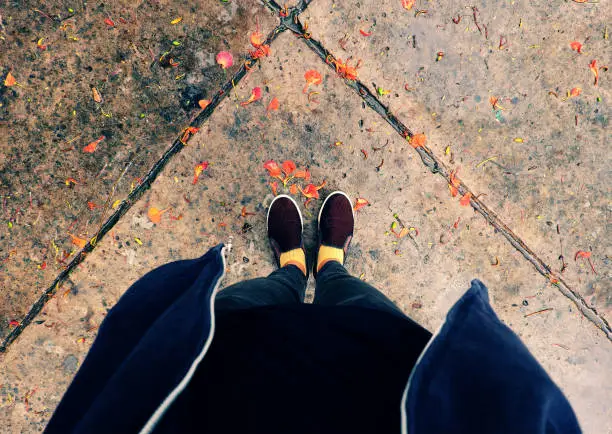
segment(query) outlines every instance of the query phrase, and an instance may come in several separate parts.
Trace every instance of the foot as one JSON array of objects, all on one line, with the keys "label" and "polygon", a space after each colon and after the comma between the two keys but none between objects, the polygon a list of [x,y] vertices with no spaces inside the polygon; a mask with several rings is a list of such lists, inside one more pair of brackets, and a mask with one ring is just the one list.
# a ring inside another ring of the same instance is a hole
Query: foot
[{"label": "foot", "polygon": [[267,228],[269,240],[275,256],[276,262],[279,267],[283,267],[289,265],[295,265],[307,276],[307,271],[302,233],[303,231],[303,223],[301,214],[298,205],[290,196],[284,195],[278,195],[271,203],[268,211],[267,220]]},{"label": "foot", "polygon": [[319,241],[317,251],[317,259],[315,262],[315,274],[328,262],[332,260],[338,261],[343,265],[351,241],[353,236],[354,226],[354,216],[351,201],[347,195],[339,190],[330,194],[324,202],[319,213],[318,224]]}]

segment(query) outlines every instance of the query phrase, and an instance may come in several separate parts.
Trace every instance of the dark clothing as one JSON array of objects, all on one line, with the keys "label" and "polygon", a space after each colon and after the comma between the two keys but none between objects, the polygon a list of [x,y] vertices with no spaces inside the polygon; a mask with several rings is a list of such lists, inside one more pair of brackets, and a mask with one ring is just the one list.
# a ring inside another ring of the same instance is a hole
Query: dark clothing
[{"label": "dark clothing", "polygon": [[[303,273],[293,264],[275,271],[265,278],[258,278],[240,282],[221,291],[216,297],[215,306],[217,312],[246,308],[284,304],[302,304],[305,295],[307,280]],[[337,262],[331,261],[324,265],[317,275],[315,296],[313,304],[329,306],[354,306],[380,310],[408,319],[401,310],[382,293],[367,283],[349,274],[343,266]]]},{"label": "dark clothing", "polygon": [[[209,352],[186,389],[171,407],[158,426],[156,432],[302,433],[398,433],[400,429],[399,403],[413,366],[432,334],[407,317],[386,297],[372,286],[349,274],[341,264],[331,260],[318,273],[314,304],[303,304],[307,281],[303,273],[293,264],[276,270],[267,277],[243,281],[222,290],[216,297],[217,330]],[[201,408],[208,409],[206,418],[202,417]],[[242,409],[240,417],[236,417],[236,409]]]},{"label": "dark clothing", "polygon": [[400,403],[410,372],[431,334],[413,322],[388,313],[366,308],[297,304],[254,308],[217,315],[217,329],[211,349],[185,391],[180,395],[157,427],[156,432],[251,433],[400,433]]},{"label": "dark clothing", "polygon": [[[255,280],[251,297],[243,297],[237,290],[242,283],[221,292],[215,308],[215,296],[226,265],[219,245],[199,259],[174,262],[152,271],[133,284],[108,314],[89,353],[47,426],[47,433],[86,433],[174,431],[173,424],[190,422],[176,420],[187,408],[203,420],[200,426],[213,427],[222,423],[211,413],[225,404],[233,406],[225,416],[237,419],[226,424],[243,432],[244,423],[266,431],[318,431],[319,424],[328,424],[328,432],[354,431],[361,426],[364,431],[401,427],[402,433],[533,433],[580,432],[579,426],[567,400],[513,332],[501,323],[489,305],[486,287],[477,279],[450,311],[443,326],[430,340],[414,365],[415,354],[430,336],[398,311],[385,296],[334,266],[325,271],[331,282],[318,294],[320,306],[299,306],[302,284],[286,292],[280,291],[291,279],[300,278],[292,271],[273,274],[270,293],[256,289],[263,281]],[[274,406],[270,411],[289,412],[291,416],[280,415],[277,426],[272,418],[263,420],[258,400]],[[383,404],[371,410],[372,400],[364,403],[350,395],[369,398],[378,393]],[[275,302],[276,297],[288,297],[290,306],[261,307]],[[366,413],[372,411],[385,419],[376,425]],[[403,390],[394,413],[389,403],[397,398],[398,390]],[[312,345],[327,346],[333,359]],[[200,405],[189,397],[202,390]],[[395,385],[411,371],[408,384]],[[382,352],[389,360],[389,364],[372,353]],[[303,391],[310,396],[309,402],[296,395]],[[336,418],[351,415],[357,422]],[[332,404],[338,406],[338,413],[328,411]],[[319,412],[312,422],[308,417],[315,410]],[[316,399],[328,404],[317,407]],[[344,358],[343,350],[355,356]],[[360,284],[363,291],[351,291]],[[195,425],[182,425],[187,431]]]}]

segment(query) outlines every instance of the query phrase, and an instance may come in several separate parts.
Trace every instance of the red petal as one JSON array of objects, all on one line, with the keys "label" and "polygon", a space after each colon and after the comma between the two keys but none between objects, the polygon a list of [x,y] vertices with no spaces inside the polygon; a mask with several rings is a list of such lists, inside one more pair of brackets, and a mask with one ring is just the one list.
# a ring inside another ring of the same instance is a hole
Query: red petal
[{"label": "red petal", "polygon": [[575,261],[579,258],[587,258],[587,259],[591,257],[591,252],[578,250],[575,255]]},{"label": "red petal", "polygon": [[296,170],[296,166],[294,162],[290,160],[288,160],[282,163],[282,171],[286,174],[284,175],[288,176]]},{"label": "red petal", "polygon": [[468,191],[465,195],[464,194],[460,200],[460,205],[465,206],[469,206],[470,204],[470,200],[472,196],[473,195],[469,192]]},{"label": "red petal", "polygon": [[263,167],[267,170],[268,170],[270,176],[275,177],[280,176],[281,174],[281,169],[278,165],[274,160],[267,160],[269,161],[265,162]]},{"label": "red petal", "polygon": [[231,53],[226,51],[220,51],[216,56],[216,61],[223,69],[227,69],[233,65],[233,57]]}]

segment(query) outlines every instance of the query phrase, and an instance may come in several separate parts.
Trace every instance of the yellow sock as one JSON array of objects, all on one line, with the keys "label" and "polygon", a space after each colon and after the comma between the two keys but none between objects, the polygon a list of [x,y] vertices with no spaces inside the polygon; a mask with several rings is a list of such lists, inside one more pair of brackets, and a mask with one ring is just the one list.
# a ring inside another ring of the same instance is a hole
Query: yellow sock
[{"label": "yellow sock", "polygon": [[298,267],[305,275],[307,275],[306,266],[306,260],[304,252],[302,248],[297,248],[280,254],[280,266],[281,268],[287,265],[294,265]]},{"label": "yellow sock", "polygon": [[343,249],[322,245],[319,249],[318,255],[317,268],[317,273],[328,261],[336,261],[343,265],[344,257],[344,253]]}]

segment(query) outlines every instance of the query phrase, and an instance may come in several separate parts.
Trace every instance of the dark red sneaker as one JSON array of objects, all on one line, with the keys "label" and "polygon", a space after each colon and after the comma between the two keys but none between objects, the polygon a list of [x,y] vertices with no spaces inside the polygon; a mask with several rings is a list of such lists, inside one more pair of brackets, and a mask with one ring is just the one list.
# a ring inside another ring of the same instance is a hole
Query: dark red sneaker
[{"label": "dark red sneaker", "polygon": [[[318,227],[319,241],[317,247],[317,255],[321,245],[343,249],[345,259],[351,241],[353,236],[354,226],[354,216],[352,204],[350,199],[344,192],[336,191],[330,194],[324,201],[319,214],[318,221]],[[318,262],[318,257],[314,264],[314,271],[315,277]]]},{"label": "dark red sneaker", "polygon": [[299,248],[302,248],[306,254],[303,243],[303,220],[297,203],[289,195],[277,195],[270,205],[267,216],[267,228],[269,240],[274,254],[277,266],[280,266],[280,254]]}]

